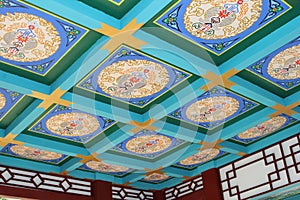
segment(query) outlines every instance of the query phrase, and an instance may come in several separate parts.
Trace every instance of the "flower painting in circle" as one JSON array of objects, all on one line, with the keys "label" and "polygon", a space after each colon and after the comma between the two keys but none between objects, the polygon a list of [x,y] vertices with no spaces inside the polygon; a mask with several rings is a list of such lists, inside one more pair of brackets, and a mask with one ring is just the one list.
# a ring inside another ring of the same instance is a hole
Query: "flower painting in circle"
[{"label": "flower painting in circle", "polygon": [[178,35],[183,38],[197,44],[215,54],[219,55],[225,52],[241,41],[248,37],[253,33],[257,31],[288,11],[291,7],[283,0],[225,0],[221,1],[213,0],[179,0],[174,5],[154,21],[159,26]]},{"label": "flower painting in circle", "polygon": [[257,140],[261,138],[279,130],[283,128],[296,122],[298,120],[285,114],[281,114],[257,125],[233,137],[232,139],[236,141],[244,143],[244,144],[248,144]]},{"label": "flower painting in circle", "polygon": [[263,78],[284,90],[289,90],[296,87],[300,85],[300,36],[285,45],[274,51],[268,55],[257,62],[248,67],[247,70]]},{"label": "flower painting in circle", "polygon": [[24,96],[24,95],[17,92],[15,92],[1,88],[0,89],[0,122],[13,108]]},{"label": "flower painting in circle", "polygon": [[183,81],[187,79],[192,75],[172,66],[166,64],[130,48],[125,46],[122,46],[114,52],[107,60],[102,63],[82,81],[77,86],[77,87],[111,98],[139,107],[143,107],[157,98],[172,88],[178,85]]},{"label": "flower painting in circle", "polygon": [[133,171],[133,169],[121,166],[114,165],[106,163],[102,161],[90,161],[80,167],[80,169],[86,170],[89,171],[94,171],[109,174],[115,176],[124,176]]},{"label": "flower painting in circle", "polygon": [[57,153],[29,147],[12,144],[8,144],[2,149],[1,149],[0,153],[8,155],[13,155],[11,156],[29,159],[39,161],[41,161],[54,164],[59,164],[63,161],[69,156]]},{"label": "flower painting in circle", "polygon": [[161,183],[172,178],[172,177],[169,176],[164,174],[165,173],[155,173],[157,172],[146,175],[142,180],[141,178],[141,181],[146,182],[152,183],[154,184]]},{"label": "flower painting in circle", "polygon": [[0,39],[0,61],[8,64],[31,72],[43,76],[48,73],[51,69],[71,48],[75,46],[78,41],[82,39],[87,32],[87,29],[74,24],[32,6],[21,1],[10,0],[8,1],[1,1],[2,5],[0,8],[0,17],[1,21],[0,26],[0,35],[2,36]]},{"label": "flower painting in circle", "polygon": [[221,156],[225,154],[225,152],[215,148],[207,148],[209,149],[205,149],[201,150],[197,153],[183,160],[182,160],[175,164],[175,166],[190,169],[192,169],[209,161]]},{"label": "flower painting in circle", "polygon": [[195,99],[189,102],[182,107],[170,113],[168,116],[177,119],[200,126],[207,129],[212,129],[252,109],[259,105],[252,101],[235,94],[223,88],[217,86],[210,90],[199,96]]},{"label": "flower painting in circle", "polygon": [[183,140],[176,138],[168,136],[152,131],[147,130],[143,130],[132,136],[130,137],[121,143],[112,148],[111,150],[123,153],[125,154],[138,156],[151,159],[154,159],[179,146],[185,143]]},{"label": "flower painting in circle", "polygon": [[115,121],[101,116],[96,116],[61,105],[57,105],[52,109],[35,124],[28,130],[30,131],[48,135],[81,143],[85,143],[89,141],[116,123]]}]

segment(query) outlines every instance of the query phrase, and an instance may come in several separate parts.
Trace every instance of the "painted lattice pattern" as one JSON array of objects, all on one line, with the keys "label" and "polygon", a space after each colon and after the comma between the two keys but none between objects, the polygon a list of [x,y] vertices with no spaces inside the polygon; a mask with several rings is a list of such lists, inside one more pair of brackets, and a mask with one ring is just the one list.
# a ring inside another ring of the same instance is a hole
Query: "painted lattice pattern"
[{"label": "painted lattice pattern", "polygon": [[117,199],[126,200],[149,200],[154,199],[154,197],[153,192],[137,190],[135,189],[124,188],[116,186],[113,186],[112,189],[112,196],[114,200],[119,200]]},{"label": "painted lattice pattern", "polygon": [[300,134],[289,139],[258,152],[250,156],[232,163],[221,168],[220,171],[224,199],[229,200],[239,200],[246,199],[263,194],[300,181]]},{"label": "painted lattice pattern", "polygon": [[21,170],[13,168],[4,167],[0,166],[0,184],[14,186],[24,187],[36,189],[47,190],[59,192],[69,193],[78,195],[91,196],[91,181],[84,181],[77,179],[51,175],[24,170]]},{"label": "painted lattice pattern", "polygon": [[199,190],[203,189],[203,187],[202,176],[201,176],[189,181],[188,181],[176,186],[165,191],[165,195],[167,200],[171,200],[176,199],[178,198],[194,192]]}]

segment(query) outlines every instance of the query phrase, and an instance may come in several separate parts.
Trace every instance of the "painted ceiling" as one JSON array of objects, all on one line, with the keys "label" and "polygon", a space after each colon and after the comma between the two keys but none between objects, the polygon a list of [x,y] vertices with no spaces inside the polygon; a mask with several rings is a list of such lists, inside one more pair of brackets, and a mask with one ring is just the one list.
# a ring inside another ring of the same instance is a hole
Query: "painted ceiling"
[{"label": "painted ceiling", "polygon": [[142,189],[158,190],[178,184],[211,168],[219,167],[299,132],[300,128],[300,4],[295,0],[164,0],[63,0],[52,0],[45,3],[41,0],[0,0],[0,164],[10,166],[89,179],[98,179]]}]

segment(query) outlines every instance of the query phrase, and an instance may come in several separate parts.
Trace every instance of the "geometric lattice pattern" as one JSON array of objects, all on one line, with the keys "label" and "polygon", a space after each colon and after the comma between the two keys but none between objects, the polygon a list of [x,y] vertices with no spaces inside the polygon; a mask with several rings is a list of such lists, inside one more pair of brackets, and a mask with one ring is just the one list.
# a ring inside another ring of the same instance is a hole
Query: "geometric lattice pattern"
[{"label": "geometric lattice pattern", "polygon": [[91,182],[72,178],[67,178],[60,176],[44,174],[45,173],[38,173],[25,170],[19,170],[21,169],[2,167],[1,165],[0,170],[0,184],[3,184],[13,186],[30,188],[35,189],[47,190],[66,193],[81,195],[87,196],[91,196]]},{"label": "geometric lattice pattern", "polygon": [[[260,151],[250,156],[237,161],[225,166],[220,169],[221,181],[225,200],[226,199],[246,199],[260,195],[283,187],[295,183],[300,182],[300,135],[296,136]],[[254,173],[256,177],[253,177]]]},{"label": "geometric lattice pattern", "polygon": [[153,192],[143,191],[134,189],[124,188],[116,186],[113,186],[112,189],[112,196],[114,200],[123,199],[128,199],[145,200],[149,200],[154,199],[153,194]]},{"label": "geometric lattice pattern", "polygon": [[177,199],[181,197],[194,192],[202,189],[203,187],[202,177],[200,176],[192,180],[185,182],[174,187],[166,190],[165,193],[166,200],[170,200]]}]

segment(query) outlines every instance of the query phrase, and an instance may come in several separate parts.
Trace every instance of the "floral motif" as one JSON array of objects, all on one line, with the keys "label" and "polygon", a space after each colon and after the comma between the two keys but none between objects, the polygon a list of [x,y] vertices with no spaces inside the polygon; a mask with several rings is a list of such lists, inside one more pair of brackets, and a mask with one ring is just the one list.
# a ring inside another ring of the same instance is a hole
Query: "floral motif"
[{"label": "floral motif", "polygon": [[54,153],[56,152],[51,152],[34,148],[30,148],[30,147],[14,145],[10,147],[10,150],[14,153],[22,157],[35,160],[40,160],[44,161],[51,160],[56,160],[61,158],[62,156],[62,154]]},{"label": "floral motif", "polygon": [[100,88],[106,93],[112,96],[123,98],[140,98],[154,94],[160,91],[168,84],[169,80],[169,76],[168,72],[164,67],[157,63],[151,61],[145,60],[130,60],[126,61],[120,61],[113,64],[104,68],[100,73],[98,77],[98,83]]},{"label": "floral motif", "polygon": [[277,54],[277,55],[273,57],[268,66],[267,73],[272,77],[281,80],[288,80],[300,78],[300,44],[296,46],[293,46]]},{"label": "floral motif", "polygon": [[3,37],[0,38],[1,43],[0,50],[0,56],[7,59],[15,61],[24,62],[30,62],[42,60],[52,55],[59,49],[61,41],[60,37],[58,32],[52,23],[40,17],[31,14],[14,12],[16,13],[8,13],[5,15],[0,15],[0,33]]},{"label": "floral motif", "polygon": [[154,131],[151,131],[144,129],[120,143],[111,149],[114,151],[117,151],[123,153],[134,155],[146,158],[152,159],[156,158],[160,156],[166,152],[180,146],[180,145],[184,144],[185,141],[180,139],[168,136],[158,133]]},{"label": "floral motif", "polygon": [[97,171],[104,173],[113,173],[126,172],[130,170],[130,168],[125,168],[127,167],[113,165],[105,163],[101,161],[88,161],[90,162],[86,163],[86,166],[91,169]]},{"label": "floral motif", "polygon": [[171,146],[172,142],[172,140],[168,137],[161,135],[145,135],[143,136],[142,136],[134,138],[133,139],[128,141],[126,145],[127,150],[138,154],[147,154],[156,153],[168,148],[169,147]]},{"label": "floral motif", "polygon": [[192,104],[187,108],[186,113],[187,117],[191,120],[197,122],[212,122],[222,120],[236,113],[239,108],[239,102],[235,99],[231,97],[223,96],[220,96],[216,97],[210,97],[203,99],[200,100]]},{"label": "floral motif", "polygon": [[192,165],[196,165],[207,162],[208,161],[213,159],[220,154],[220,150],[213,148],[208,148],[210,149],[205,149],[200,151],[200,152],[189,157],[179,162],[179,164],[188,166]]},{"label": "floral motif", "polygon": [[70,112],[72,113],[68,113],[60,114],[56,115],[47,120],[46,125],[49,130],[54,133],[57,134],[65,136],[78,136],[87,135],[92,133],[96,131],[100,126],[100,125],[97,119],[93,116],[84,113],[74,112]]},{"label": "floral motif", "polygon": [[259,137],[269,134],[277,130],[283,126],[286,123],[287,119],[287,118],[283,116],[276,116],[278,117],[274,117],[264,122],[253,127],[242,133],[238,134],[238,137],[242,139],[256,138]]},{"label": "floral motif", "polygon": [[4,108],[4,107],[6,104],[6,100],[5,96],[1,93],[0,94],[0,109]]},{"label": "floral motif", "polygon": [[162,173],[152,173],[148,175],[144,178],[143,177],[143,181],[154,182],[161,182],[166,180],[170,178],[170,177]]},{"label": "floral motif", "polygon": [[290,6],[282,0],[210,0],[179,0],[172,8],[167,10],[164,14],[155,21],[155,23],[185,38],[189,41],[192,41],[210,51],[219,55],[230,49],[235,45],[251,35],[255,31],[260,29],[273,20],[289,10]]},{"label": "floral motif", "polygon": [[185,27],[191,34],[197,37],[205,39],[218,39],[227,38],[238,34],[246,30],[254,24],[258,19],[260,15],[262,3],[262,0],[245,0],[241,1],[233,0],[228,0],[216,1],[212,0],[208,1],[197,1],[193,0],[186,9],[184,17],[184,21]]}]

